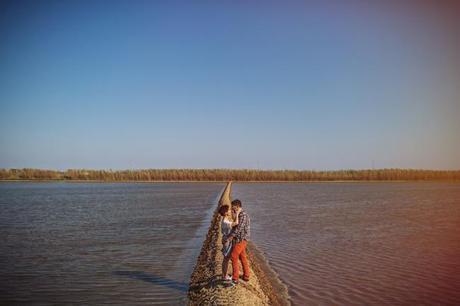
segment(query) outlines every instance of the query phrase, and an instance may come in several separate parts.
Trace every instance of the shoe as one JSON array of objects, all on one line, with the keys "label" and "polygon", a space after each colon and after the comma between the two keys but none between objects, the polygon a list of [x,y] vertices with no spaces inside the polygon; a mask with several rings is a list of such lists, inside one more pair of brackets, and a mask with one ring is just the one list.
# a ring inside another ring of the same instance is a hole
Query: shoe
[{"label": "shoe", "polygon": [[224,288],[230,288],[235,286],[235,285],[231,280],[230,282],[226,282],[223,284]]},{"label": "shoe", "polygon": [[249,282],[249,277],[241,276],[240,275],[240,279],[241,279],[246,282]]},{"label": "shoe", "polygon": [[231,282],[233,286],[239,285],[237,284],[239,283],[238,280],[233,280],[233,278]]},{"label": "shoe", "polygon": [[227,274],[224,278],[225,281],[231,281],[232,279],[232,277],[228,275]]}]

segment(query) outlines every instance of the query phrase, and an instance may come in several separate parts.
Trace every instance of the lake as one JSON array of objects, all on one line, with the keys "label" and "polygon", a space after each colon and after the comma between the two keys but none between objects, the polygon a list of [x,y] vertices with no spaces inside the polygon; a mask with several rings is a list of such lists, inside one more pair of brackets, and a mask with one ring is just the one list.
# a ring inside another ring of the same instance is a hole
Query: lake
[{"label": "lake", "polygon": [[9,183],[0,183],[0,228],[2,238],[0,242],[0,304],[107,304],[130,305],[160,304],[165,305],[184,304],[186,300],[189,278],[195,264],[213,212],[225,184],[199,183],[134,183],[128,184],[78,183]]},{"label": "lake", "polygon": [[440,183],[379,183],[239,183],[233,185],[233,198],[241,199],[244,207],[251,217],[251,231],[252,239],[264,253],[272,267],[287,286],[293,305],[460,305],[460,184]]}]

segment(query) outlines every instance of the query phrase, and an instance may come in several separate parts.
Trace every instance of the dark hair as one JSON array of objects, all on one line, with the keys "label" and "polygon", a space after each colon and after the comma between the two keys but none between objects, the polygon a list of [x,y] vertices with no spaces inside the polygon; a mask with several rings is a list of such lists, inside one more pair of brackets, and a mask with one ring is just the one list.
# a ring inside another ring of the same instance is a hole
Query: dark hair
[{"label": "dark hair", "polygon": [[229,206],[227,205],[222,205],[219,209],[218,211],[221,216],[225,216],[229,209]]},{"label": "dark hair", "polygon": [[238,199],[236,199],[232,201],[231,204],[233,206],[242,207],[242,204],[240,200]]}]

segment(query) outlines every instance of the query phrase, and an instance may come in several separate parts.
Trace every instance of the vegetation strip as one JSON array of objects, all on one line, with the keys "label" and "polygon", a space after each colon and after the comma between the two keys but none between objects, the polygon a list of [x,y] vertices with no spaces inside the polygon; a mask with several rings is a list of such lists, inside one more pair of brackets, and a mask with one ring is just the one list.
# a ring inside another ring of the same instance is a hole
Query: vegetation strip
[{"label": "vegetation strip", "polygon": [[140,182],[159,181],[261,181],[267,182],[272,181],[385,181],[460,181],[460,170],[433,170],[399,169],[353,170],[319,171],[297,170],[265,170],[243,169],[152,169],[130,170],[101,170],[79,169],[69,169],[64,171],[24,168],[22,169],[0,169],[0,180],[54,180],[77,181],[96,181],[119,182],[136,181]]}]

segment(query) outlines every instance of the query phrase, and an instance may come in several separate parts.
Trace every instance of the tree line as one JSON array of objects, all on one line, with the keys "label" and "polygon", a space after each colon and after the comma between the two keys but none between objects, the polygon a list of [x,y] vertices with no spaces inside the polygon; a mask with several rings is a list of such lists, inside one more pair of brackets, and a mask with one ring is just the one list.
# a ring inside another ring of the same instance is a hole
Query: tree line
[{"label": "tree line", "polygon": [[230,180],[237,181],[395,181],[400,180],[423,181],[460,181],[460,170],[454,170],[450,171],[442,170],[393,169],[357,170],[318,171],[298,170],[266,170],[244,169],[151,169],[129,170],[101,170],[79,169],[69,169],[64,171],[24,168],[22,169],[0,169],[0,180],[55,180],[78,181],[107,181],[111,182],[132,181],[226,181]]}]

